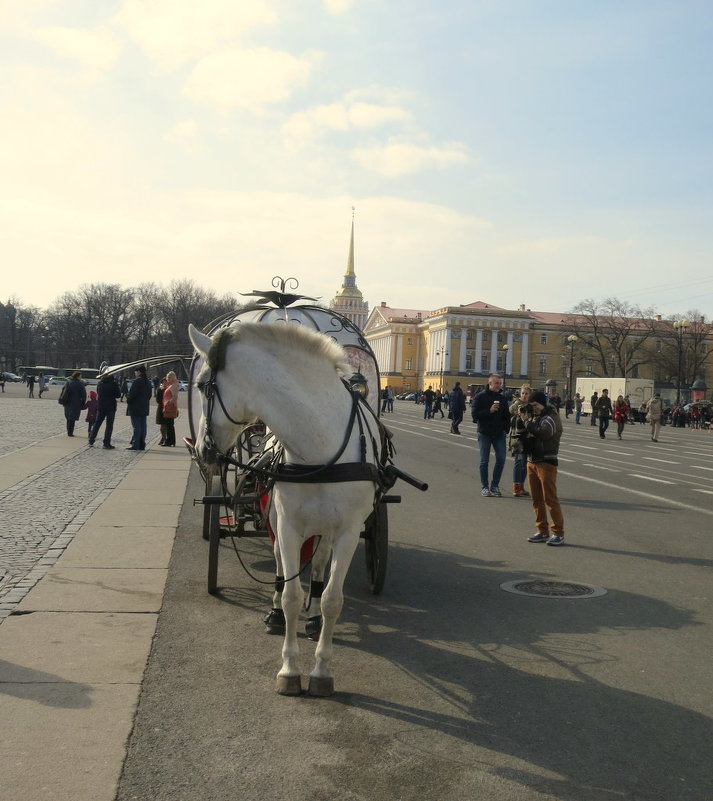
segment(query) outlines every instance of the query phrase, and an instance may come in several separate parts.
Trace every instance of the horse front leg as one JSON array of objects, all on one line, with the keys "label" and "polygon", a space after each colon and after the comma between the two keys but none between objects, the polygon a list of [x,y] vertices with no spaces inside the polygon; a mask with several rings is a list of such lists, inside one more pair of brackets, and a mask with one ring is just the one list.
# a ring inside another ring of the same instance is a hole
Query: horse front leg
[{"label": "horse front leg", "polygon": [[282,595],[282,607],[285,617],[285,635],[282,651],[282,666],[277,676],[276,687],[278,693],[284,695],[298,695],[302,692],[299,664],[299,650],[297,636],[297,626],[300,609],[303,601],[303,593],[298,575],[299,569],[299,541],[295,532],[291,530],[286,537],[280,529],[278,536],[285,579]]},{"label": "horse front leg", "polygon": [[334,683],[332,667],[333,647],[333,635],[336,622],[343,606],[343,587],[347,572],[359,539],[359,533],[342,532],[341,536],[337,537],[333,547],[329,581],[322,595],[321,608],[323,621],[322,628],[315,654],[316,660],[314,668],[310,675],[308,691],[310,695],[322,697],[332,696],[334,689]]},{"label": "horse front leg", "polygon": [[305,633],[308,639],[315,641],[319,639],[322,628],[321,601],[324,589],[324,579],[327,566],[331,553],[328,545],[324,538],[319,538],[314,548],[312,558],[310,588],[306,610],[306,616]]},{"label": "horse front leg", "polygon": [[272,607],[269,613],[264,618],[264,622],[267,634],[277,634],[284,635],[285,631],[285,618],[282,606],[282,595],[284,588],[284,570],[282,566],[282,561],[280,553],[279,543],[275,539],[274,546],[274,554],[276,566],[274,591],[272,601]]}]

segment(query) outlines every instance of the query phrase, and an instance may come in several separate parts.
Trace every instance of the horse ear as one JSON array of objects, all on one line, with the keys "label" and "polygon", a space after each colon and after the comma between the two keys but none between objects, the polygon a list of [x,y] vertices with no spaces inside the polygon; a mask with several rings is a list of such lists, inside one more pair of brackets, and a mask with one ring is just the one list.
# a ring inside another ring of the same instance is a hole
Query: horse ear
[{"label": "horse ear", "polygon": [[213,340],[208,336],[204,334],[192,324],[189,324],[189,330],[188,328],[189,337],[195,349],[206,358]]}]

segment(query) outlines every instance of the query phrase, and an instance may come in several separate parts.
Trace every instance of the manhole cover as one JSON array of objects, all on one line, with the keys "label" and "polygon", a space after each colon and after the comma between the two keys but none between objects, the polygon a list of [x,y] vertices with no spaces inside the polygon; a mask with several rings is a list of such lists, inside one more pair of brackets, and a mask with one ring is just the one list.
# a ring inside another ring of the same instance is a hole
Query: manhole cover
[{"label": "manhole cover", "polygon": [[515,594],[546,598],[559,598],[566,599],[589,598],[597,597],[606,594],[606,589],[578,582],[542,580],[521,580],[501,584],[501,589]]}]

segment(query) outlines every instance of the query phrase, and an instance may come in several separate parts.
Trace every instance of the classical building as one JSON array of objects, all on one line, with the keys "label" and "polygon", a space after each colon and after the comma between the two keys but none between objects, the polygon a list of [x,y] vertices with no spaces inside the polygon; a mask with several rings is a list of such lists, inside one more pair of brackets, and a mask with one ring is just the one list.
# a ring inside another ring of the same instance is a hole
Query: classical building
[{"label": "classical building", "polygon": [[369,308],[356,284],[354,252],[354,218],[352,214],[351,233],[347,266],[347,270],[341,287],[330,304],[329,308],[345,316],[360,329],[364,329],[369,313]]},{"label": "classical building", "polygon": [[538,388],[547,387],[565,395],[576,377],[625,375],[630,378],[650,378],[663,388],[676,385],[677,377],[686,388],[695,380],[704,378],[713,348],[713,328],[702,321],[688,322],[683,337],[672,322],[660,319],[631,321],[618,356],[606,352],[611,338],[607,336],[606,321],[595,328],[588,319],[568,314],[532,311],[524,306],[511,310],[480,302],[429,311],[388,307],[385,302],[372,309],[363,332],[378,359],[382,386],[390,385],[397,393],[429,387],[447,389],[458,379],[463,387],[473,384],[483,384],[490,372],[502,373],[511,387],[527,382]]}]

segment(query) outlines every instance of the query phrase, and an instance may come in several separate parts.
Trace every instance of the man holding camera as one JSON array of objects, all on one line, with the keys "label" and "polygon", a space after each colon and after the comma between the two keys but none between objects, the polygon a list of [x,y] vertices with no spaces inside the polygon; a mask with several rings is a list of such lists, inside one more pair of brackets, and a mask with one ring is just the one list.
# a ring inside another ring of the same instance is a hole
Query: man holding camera
[{"label": "man holding camera", "polygon": [[[499,482],[504,468],[506,452],[506,434],[510,426],[510,414],[506,399],[502,393],[503,379],[499,374],[494,373],[489,376],[487,388],[474,397],[472,411],[473,422],[478,425],[478,441],[480,453],[480,462],[481,496],[486,497],[502,497]],[[489,457],[491,446],[495,453],[495,464],[492,475],[492,482],[488,481]]]},{"label": "man holding camera", "polygon": [[[546,395],[542,392],[533,392],[530,397],[530,402],[520,408],[519,415],[526,428],[528,461],[527,472],[535,515],[536,534],[528,538],[529,542],[536,543],[545,542],[551,546],[564,546],[564,522],[557,491],[558,450],[562,432],[562,424],[557,410],[548,404]],[[548,534],[548,509],[551,520],[551,535]]]}]

